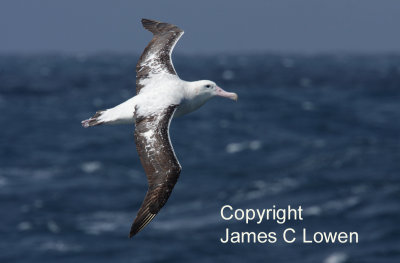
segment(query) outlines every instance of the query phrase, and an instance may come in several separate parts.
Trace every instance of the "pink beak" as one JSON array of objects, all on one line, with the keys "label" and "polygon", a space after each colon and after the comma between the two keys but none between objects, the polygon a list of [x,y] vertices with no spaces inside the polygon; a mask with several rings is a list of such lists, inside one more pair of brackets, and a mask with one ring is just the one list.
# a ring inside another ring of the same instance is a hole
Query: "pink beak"
[{"label": "pink beak", "polygon": [[225,91],[221,88],[217,86],[216,89],[217,93],[215,93],[219,96],[224,97],[237,101],[238,99],[238,95],[235,93]]}]

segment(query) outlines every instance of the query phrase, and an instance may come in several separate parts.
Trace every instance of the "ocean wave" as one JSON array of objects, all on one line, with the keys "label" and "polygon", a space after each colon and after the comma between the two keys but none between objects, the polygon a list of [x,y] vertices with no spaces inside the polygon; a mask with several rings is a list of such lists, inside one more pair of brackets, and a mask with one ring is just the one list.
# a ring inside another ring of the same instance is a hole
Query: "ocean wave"
[{"label": "ocean wave", "polygon": [[99,212],[96,212],[92,214],[84,216],[79,217],[78,220],[77,225],[81,230],[87,234],[92,235],[100,235],[104,233],[117,231],[118,232],[125,231],[127,227],[131,222],[132,218],[132,214],[129,214],[125,212],[118,212],[103,211]]},{"label": "ocean wave", "polygon": [[53,167],[47,168],[29,168],[11,167],[8,167],[4,168],[0,168],[0,187],[1,185],[1,179],[4,178],[6,184],[10,179],[14,179],[18,177],[25,177],[31,179],[31,178],[36,179],[47,179],[59,174],[60,170],[61,169]]},{"label": "ocean wave", "polygon": [[342,252],[334,252],[324,259],[323,263],[343,263],[347,262],[348,258],[348,255]]},{"label": "ocean wave", "polygon": [[226,146],[226,152],[230,154],[238,153],[239,152],[249,149],[254,151],[259,150],[262,146],[262,145],[261,141],[257,140],[253,140],[253,141],[246,142],[242,142],[230,143]]},{"label": "ocean wave", "polygon": [[0,177],[0,187],[3,187],[7,185],[8,183],[8,181],[5,177],[1,176]]},{"label": "ocean wave", "polygon": [[82,250],[83,248],[82,246],[74,244],[70,244],[60,240],[53,240],[51,241],[47,241],[43,243],[39,244],[38,248],[39,250],[48,251],[53,251],[65,253],[66,252],[77,252]]},{"label": "ocean wave", "polygon": [[153,222],[151,226],[153,228],[159,230],[169,231],[187,229],[196,230],[206,228],[212,228],[217,225],[222,223],[219,214],[215,214],[197,216],[193,217],[191,216],[187,216],[183,218],[181,217],[174,217],[173,219],[169,220],[162,221],[158,220]]},{"label": "ocean wave", "polygon": [[236,201],[250,200],[259,199],[267,195],[275,195],[287,190],[291,190],[299,186],[299,182],[294,179],[290,178],[282,178],[274,182],[269,182],[261,180],[257,180],[252,182],[244,188],[239,189],[231,198],[231,201],[235,202]]},{"label": "ocean wave", "polygon": [[349,196],[349,197],[341,199],[333,200],[331,200],[322,204],[309,206],[305,208],[304,209],[304,215],[309,216],[318,216],[322,214],[328,213],[332,213],[336,214],[348,209],[357,205],[361,202],[361,197],[357,196]]},{"label": "ocean wave", "polygon": [[102,163],[98,161],[92,161],[88,162],[85,162],[81,164],[81,170],[85,172],[86,173],[92,173],[97,171],[101,169],[102,165]]}]

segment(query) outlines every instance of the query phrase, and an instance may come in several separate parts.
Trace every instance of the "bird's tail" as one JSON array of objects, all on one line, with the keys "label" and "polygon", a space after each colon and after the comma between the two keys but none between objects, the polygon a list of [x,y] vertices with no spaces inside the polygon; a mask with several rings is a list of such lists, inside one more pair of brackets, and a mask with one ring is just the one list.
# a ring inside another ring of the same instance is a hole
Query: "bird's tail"
[{"label": "bird's tail", "polygon": [[82,126],[86,128],[88,127],[100,125],[104,123],[101,119],[102,116],[105,111],[103,110],[99,111],[97,111],[94,116],[86,120],[84,120],[81,122]]}]

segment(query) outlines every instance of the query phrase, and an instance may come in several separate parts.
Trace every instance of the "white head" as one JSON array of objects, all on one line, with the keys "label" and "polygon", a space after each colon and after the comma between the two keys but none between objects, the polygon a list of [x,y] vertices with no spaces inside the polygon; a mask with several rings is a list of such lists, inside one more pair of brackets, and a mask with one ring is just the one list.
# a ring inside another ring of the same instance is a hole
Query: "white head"
[{"label": "white head", "polygon": [[193,111],[197,109],[210,99],[215,96],[219,96],[228,98],[236,101],[238,97],[236,93],[227,92],[217,86],[214,82],[207,80],[199,80],[201,81],[186,82],[184,98],[174,116],[177,117],[184,115]]},{"label": "white head", "polygon": [[236,93],[228,92],[225,91],[221,88],[216,85],[216,83],[208,80],[201,80],[199,81],[192,82],[193,84],[192,88],[193,96],[194,94],[193,99],[200,100],[204,100],[204,102],[211,98],[215,96],[218,96],[228,98],[237,101],[238,97]]}]

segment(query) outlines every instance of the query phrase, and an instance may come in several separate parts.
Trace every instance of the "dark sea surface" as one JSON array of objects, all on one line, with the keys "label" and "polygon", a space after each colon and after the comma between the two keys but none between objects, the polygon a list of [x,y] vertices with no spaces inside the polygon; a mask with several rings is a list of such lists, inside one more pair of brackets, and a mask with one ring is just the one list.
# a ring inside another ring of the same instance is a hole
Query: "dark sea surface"
[{"label": "dark sea surface", "polygon": [[[0,63],[0,262],[86,262],[316,262],[331,263],[354,262],[400,262],[400,55],[274,55],[268,54],[201,56],[175,56],[175,66],[181,78],[187,80],[210,79],[225,89],[239,94],[238,103],[220,98],[214,98],[198,111],[174,120],[171,125],[171,139],[183,169],[181,176],[168,202],[151,224],[132,239],[128,238],[129,229],[147,189],[147,181],[136,152],[133,135],[134,126],[100,126],[87,129],[82,128],[80,122],[94,114],[96,110],[110,108],[135,95],[135,66],[138,56],[108,54],[90,55],[1,55]],[[220,208],[227,203],[235,209],[303,206],[303,221],[289,221],[283,225],[271,220],[260,224],[221,220]],[[303,227],[311,234],[317,231],[359,232],[359,243],[304,244],[300,241]],[[277,243],[252,244],[221,244],[227,227],[232,231],[277,232]],[[289,226],[297,231],[298,240],[292,244],[284,243],[280,234]]]}]

